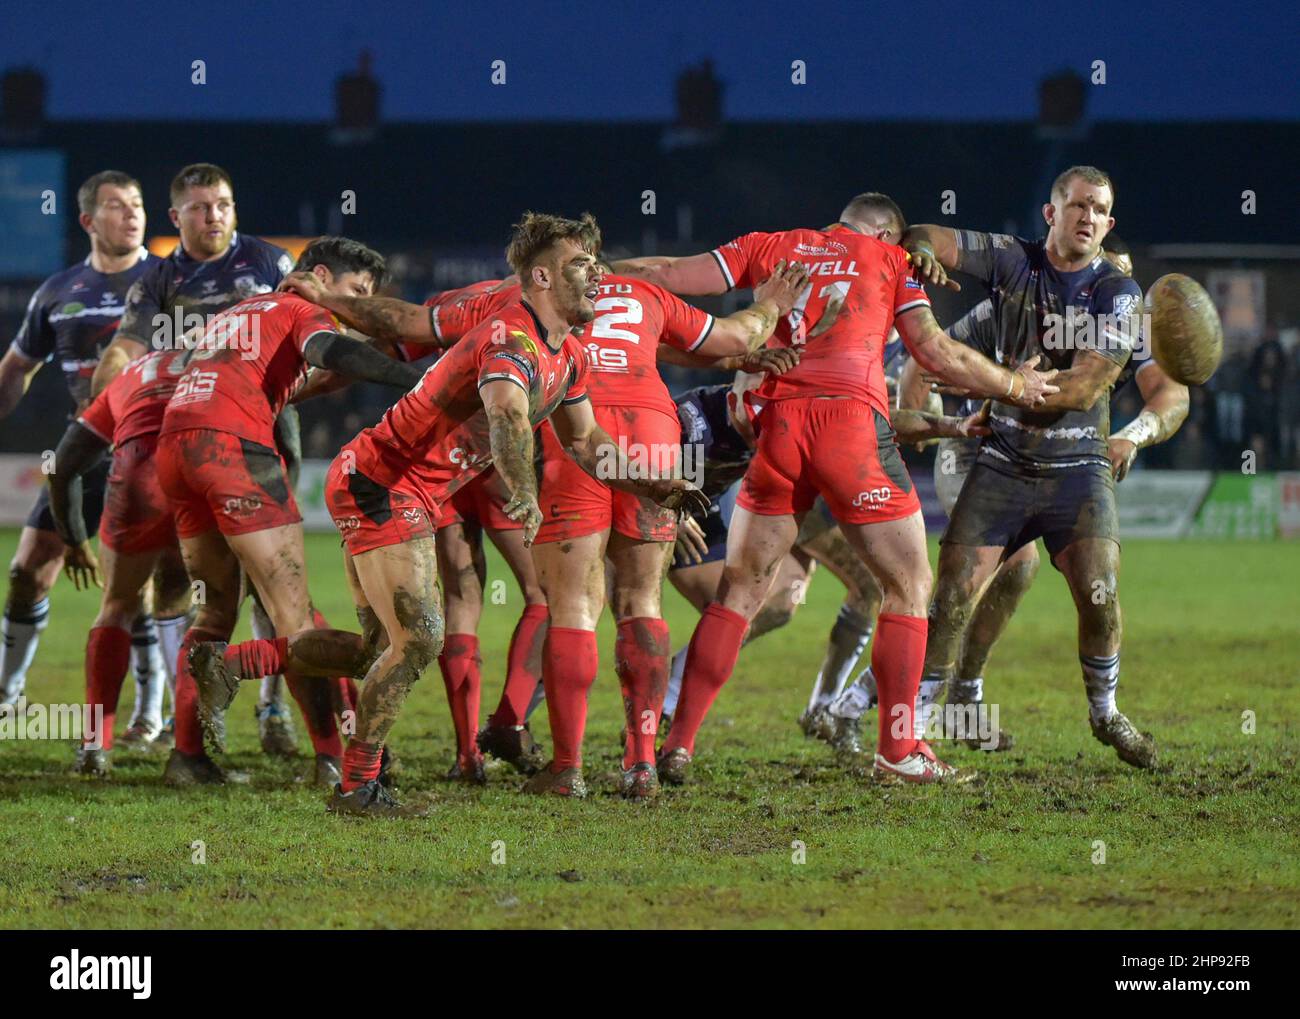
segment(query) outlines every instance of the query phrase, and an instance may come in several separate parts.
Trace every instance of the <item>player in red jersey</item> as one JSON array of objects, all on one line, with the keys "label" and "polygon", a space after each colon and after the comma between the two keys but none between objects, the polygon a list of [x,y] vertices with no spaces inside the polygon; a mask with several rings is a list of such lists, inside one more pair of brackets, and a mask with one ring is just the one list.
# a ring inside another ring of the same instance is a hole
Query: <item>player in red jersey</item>
[{"label": "player in red jersey", "polygon": [[[167,765],[167,780],[179,784],[224,780],[221,770],[203,751],[200,715],[210,741],[218,750],[224,747],[224,720],[196,697],[194,649],[229,639],[238,614],[242,569],[259,593],[281,642],[289,635],[323,623],[311,604],[306,585],[301,517],[287,483],[283,460],[274,447],[273,422],[311,365],[349,377],[408,388],[419,375],[415,368],[392,360],[366,344],[340,335],[335,320],[325,311],[289,292],[254,296],[211,318],[192,352],[164,416],[158,448],[158,475],[173,511],[188,572],[203,594],[178,660],[176,746]],[[312,243],[301,255],[297,268],[315,273],[326,287],[364,295],[383,282],[383,258],[357,241],[324,237]],[[317,643],[351,649],[357,669],[362,643],[358,635],[324,630]],[[341,758],[342,748],[337,734],[313,733],[318,758]],[[277,641],[263,640],[255,646],[276,645]],[[350,668],[329,675],[352,675]]]},{"label": "player in red jersey", "polygon": [[[534,774],[547,758],[526,725],[526,714],[541,683],[541,652],[548,621],[546,602],[520,522],[508,518],[504,509],[510,498],[509,490],[495,470],[487,470],[460,489],[441,509],[435,533],[445,621],[445,641],[438,659],[456,732],[458,756],[447,777],[478,783],[485,781],[482,751],[493,753],[526,774]],[[314,276],[294,273],[284,286],[329,310],[343,322],[391,348],[395,356],[427,367],[476,325],[521,298],[518,280],[489,280],[434,295],[421,306],[388,297],[360,298],[324,292]],[[506,683],[498,707],[482,733],[477,733],[481,691],[481,658],[477,635],[487,571],[481,543],[485,531],[514,574],[525,602],[508,649]]]},{"label": "player in red jersey", "polygon": [[876,770],[885,779],[925,782],[966,777],[935,758],[927,744],[913,737],[912,717],[925,649],[930,576],[920,505],[894,440],[883,373],[882,347],[894,325],[911,353],[927,369],[976,393],[1031,407],[1056,388],[1029,363],[1014,371],[997,365],[946,336],[934,320],[925,291],[909,270],[908,257],[896,244],[906,224],[898,206],[886,196],[870,193],[853,198],[832,227],[745,235],[711,252],[682,258],[646,258],[614,268],[640,274],[677,293],[714,294],[764,279],[781,259],[807,262],[812,282],[775,333],[774,343],[803,348],[799,366],[762,384],[758,449],[744,480],[730,530],[724,572],[716,599],[705,611],[690,644],[680,700],[659,759],[661,778],[678,784],[685,779],[700,724],[735,665],[746,628],[763,603],[776,569],[795,541],[802,519],[820,493],[852,546],[878,580],[884,595],[871,655],[881,704]]},{"label": "player in red jersey", "polygon": [[[182,577],[182,583],[154,591],[158,611],[169,616],[182,616],[189,610],[190,594],[171,512],[158,482],[154,458],[164,411],[184,367],[185,351],[159,351],[133,362],[110,383],[68,429],[55,452],[56,469],[50,476],[51,512],[58,532],[68,548],[65,570],[77,587],[103,586],[101,605],[86,642],[86,705],[103,707],[103,729],[86,733],[77,753],[76,771],[101,777],[110,771],[114,717],[131,650],[131,623],[142,606],[145,589],[152,575]],[[114,451],[99,530],[103,575],[87,534],[82,509],[81,480],[111,445]]]},{"label": "player in red jersey", "polygon": [[[554,745],[554,759],[525,786],[526,791],[584,796],[581,759],[587,692],[597,676],[598,654],[595,630],[606,601],[605,559],[612,567],[611,607],[617,626],[615,657],[626,715],[621,791],[627,798],[652,798],[660,790],[654,763],[654,742],[668,678],[669,632],[661,611],[662,580],[676,537],[676,515],[647,499],[600,483],[617,465],[604,460],[594,479],[564,453],[553,427],[540,428],[544,453],[540,503],[545,517],[532,550],[550,613],[550,630],[544,653],[544,677]],[[656,367],[660,344],[694,355],[701,363],[747,354],[766,343],[781,316],[788,314],[808,278],[801,265],[777,265],[768,281],[756,289],[754,305],[720,319],[689,305],[655,284],[629,277],[607,276],[600,285],[593,318],[580,335],[592,365],[588,389],[596,421],[617,445],[633,478],[671,477],[681,472],[680,426],[675,405]],[[690,463],[698,484],[700,463]]]},{"label": "player in red jersey", "polygon": [[[345,540],[348,576],[359,610],[372,612],[382,631],[374,636],[383,650],[365,677],[355,738],[347,746],[343,779],[329,805],[334,811],[379,814],[404,812],[377,781],[383,742],[410,687],[441,650],[443,635],[438,603],[435,528],[445,502],[491,464],[512,492],[506,515],[523,523],[524,541],[530,545],[542,521],[533,462],[533,429],[553,414],[564,447],[590,471],[596,472],[601,447],[610,447],[617,470],[610,483],[676,509],[702,506],[698,490],[681,479],[633,481],[610,437],[596,423],[586,391],[588,371],[585,350],[570,329],[593,318],[602,269],[584,244],[595,224],[527,212],[515,229],[506,256],[524,283],[521,300],[471,330],[380,422],[345,446],[329,470],[326,502]],[[567,700],[574,695],[561,677],[546,673],[547,700]],[[230,669],[218,669],[210,685],[230,688]],[[296,641],[289,643],[288,657],[298,654]]]}]

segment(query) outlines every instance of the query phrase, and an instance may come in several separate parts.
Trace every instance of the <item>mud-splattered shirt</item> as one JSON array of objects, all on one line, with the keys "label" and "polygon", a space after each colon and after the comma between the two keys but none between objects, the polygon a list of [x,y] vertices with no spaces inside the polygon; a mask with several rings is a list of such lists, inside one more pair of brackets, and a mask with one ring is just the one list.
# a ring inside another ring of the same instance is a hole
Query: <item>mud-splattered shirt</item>
[{"label": "mud-splattered shirt", "polygon": [[161,434],[188,429],[205,429],[227,432],[269,447],[275,446],[274,421],[306,374],[308,366],[302,351],[315,335],[341,332],[341,326],[328,311],[288,292],[263,295],[241,302],[211,319],[189,357],[187,371],[176,386],[165,416]]},{"label": "mud-splattered shirt", "polygon": [[[979,279],[989,289],[988,338],[994,341],[991,348],[970,344],[996,362],[1013,366],[1040,354],[1039,367],[1070,369],[1079,351],[1091,351],[1121,366],[1128,361],[1137,338],[1142,306],[1140,287],[1100,254],[1083,269],[1071,272],[1058,271],[1047,258],[1043,244],[1008,235],[957,230],[958,269]],[[991,421],[992,434],[981,443],[979,456],[1005,468],[1034,475],[1049,471],[1096,465],[1109,467],[1105,444],[1109,433],[1109,392],[1104,393],[1087,411],[1036,412],[995,403]]]},{"label": "mud-splattered shirt", "polygon": [[360,433],[343,451],[355,454],[355,469],[379,484],[392,487],[401,477],[418,483],[438,505],[492,464],[489,421],[478,389],[492,381],[508,381],[527,393],[530,423],[535,428],[561,405],[587,400],[588,367],[585,353],[578,339],[568,332],[562,337],[551,337],[528,303],[519,301],[476,326],[429,369],[415,387],[385,413],[379,424]]},{"label": "mud-splattered shirt", "polygon": [[167,405],[181,376],[186,370],[186,351],[156,351],[132,362],[107,385],[77,420],[81,424],[107,443],[120,445],[140,436],[159,434]]},{"label": "mud-splattered shirt", "polygon": [[800,364],[780,377],[769,377],[757,391],[762,400],[770,400],[838,395],[861,399],[888,419],[889,409],[882,354],[896,316],[930,303],[923,287],[912,274],[904,251],[840,224],[826,230],[795,229],[776,233],[749,233],[713,251],[729,287],[751,287],[769,277],[780,260],[801,262],[809,266],[812,278],[789,315],[779,322],[768,346],[802,348]]}]

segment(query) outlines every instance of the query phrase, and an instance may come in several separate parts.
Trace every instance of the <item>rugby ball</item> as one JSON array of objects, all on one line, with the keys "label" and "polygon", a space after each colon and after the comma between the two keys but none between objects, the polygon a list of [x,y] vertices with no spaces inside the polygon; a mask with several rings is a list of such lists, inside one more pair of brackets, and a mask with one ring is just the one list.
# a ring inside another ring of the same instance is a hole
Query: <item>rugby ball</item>
[{"label": "rugby ball", "polygon": [[1185,385],[1200,385],[1208,381],[1219,365],[1223,350],[1223,333],[1221,321],[1211,298],[1201,285],[1186,275],[1173,273],[1159,277],[1146,293],[1145,304],[1149,317],[1152,356],[1169,377]]}]

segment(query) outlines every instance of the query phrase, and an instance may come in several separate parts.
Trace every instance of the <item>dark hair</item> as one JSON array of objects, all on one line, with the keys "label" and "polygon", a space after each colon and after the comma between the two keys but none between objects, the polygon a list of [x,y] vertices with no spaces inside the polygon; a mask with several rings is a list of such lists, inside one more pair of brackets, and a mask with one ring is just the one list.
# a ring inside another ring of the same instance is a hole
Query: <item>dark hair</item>
[{"label": "dark hair", "polygon": [[857,195],[849,201],[842,213],[842,217],[858,216],[875,213],[886,213],[897,222],[899,234],[906,229],[907,223],[902,210],[894,200],[885,194],[876,192],[865,192]]},{"label": "dark hair", "polygon": [[512,270],[520,276],[521,282],[527,285],[529,271],[554,244],[564,240],[573,240],[586,251],[594,255],[600,250],[602,240],[600,229],[591,213],[585,213],[577,220],[541,213],[526,211],[515,226],[506,252],[506,258]]},{"label": "dark hair", "polygon": [[336,275],[348,272],[369,273],[374,280],[374,290],[378,291],[383,285],[387,276],[386,262],[382,255],[360,242],[346,237],[324,236],[314,240],[303,250],[295,266],[295,271],[308,271],[318,265],[323,265]]},{"label": "dark hair", "polygon": [[209,163],[195,163],[182,168],[173,179],[170,186],[170,199],[173,207],[189,187],[214,187],[224,182],[231,190],[233,196],[233,183],[228,173],[220,167]]},{"label": "dark hair", "polygon": [[1105,238],[1102,246],[1104,251],[1110,254],[1117,255],[1131,255],[1131,250],[1129,246],[1118,234],[1111,232]]},{"label": "dark hair", "polygon": [[104,185],[118,186],[123,188],[132,187],[143,191],[138,181],[125,172],[113,170],[104,170],[90,177],[78,188],[77,197],[79,209],[82,214],[93,215],[97,209],[99,188]]}]

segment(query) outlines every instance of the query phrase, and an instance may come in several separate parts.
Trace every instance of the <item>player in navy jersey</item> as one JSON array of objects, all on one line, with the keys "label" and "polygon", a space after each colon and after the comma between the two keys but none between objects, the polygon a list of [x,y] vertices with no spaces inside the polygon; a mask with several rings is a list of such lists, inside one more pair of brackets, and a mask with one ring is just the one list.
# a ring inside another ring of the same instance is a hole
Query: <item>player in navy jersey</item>
[{"label": "player in navy jersey", "polygon": [[[152,350],[175,347],[182,334],[246,298],[274,291],[292,268],[294,259],[284,249],[239,231],[231,177],[222,167],[200,162],[181,169],[171,183],[169,215],[181,238],[174,252],[143,275],[129,293],[118,331],[95,372],[92,389],[96,396],[126,364]],[[280,676],[265,678],[256,709],[262,746],[267,753],[294,756],[297,746]],[[303,710],[318,754],[333,741],[334,711],[323,685],[315,684],[293,692]],[[287,464],[290,483],[295,482],[300,455],[296,412],[289,408],[277,419],[275,441]],[[255,598],[251,624],[258,638],[272,639],[275,629]]]},{"label": "player in navy jersey", "polygon": [[1062,371],[1056,380],[1061,390],[1036,409],[998,408],[955,505],[942,542],[921,698],[966,677],[956,676],[961,641],[979,594],[1003,561],[1040,536],[1070,588],[1079,615],[1079,654],[1089,705],[1092,734],[1131,766],[1154,768],[1157,748],[1116,707],[1121,629],[1118,594],[1119,536],[1114,497],[1115,470],[1109,445],[1109,393],[1129,361],[1139,332],[1141,288],[1103,255],[1102,244],[1113,226],[1114,187],[1109,177],[1092,166],[1067,168],[1054,182],[1043,215],[1049,229],[1044,241],[933,226],[911,227],[902,242],[930,282],[943,281],[949,268],[973,275],[988,288],[998,357],[1012,364],[1037,354]]},{"label": "player in navy jersey", "polygon": [[[993,648],[1037,574],[1040,563],[1036,543],[1029,542],[1003,560],[974,609],[962,638],[956,670],[947,690],[948,703],[961,708],[946,715],[956,726],[978,720],[984,689],[984,670]],[[1187,387],[1169,378],[1150,355],[1150,343],[1138,343],[1114,385],[1116,393],[1133,380],[1145,403],[1137,418],[1107,439],[1107,453],[1116,482],[1125,478],[1139,449],[1169,439],[1186,419],[1189,396]],[[978,454],[978,439],[941,439],[934,470],[936,491],[945,510],[950,515]],[[991,300],[984,300],[950,327],[948,334],[991,358],[998,358],[999,339]],[[867,668],[831,709],[839,717],[859,717],[874,699],[874,682]],[[925,374],[910,360],[901,375],[901,407],[915,407],[932,395]],[[1008,750],[1014,742],[1007,730],[987,728],[967,736],[967,745],[983,750]],[[1132,275],[1132,261],[1123,242],[1112,233],[1105,241],[1105,256],[1127,277]],[[928,726],[930,707],[943,692],[932,682],[923,682],[921,722]],[[964,400],[958,414],[974,413],[981,401]]]},{"label": "player in navy jersey", "polygon": [[[92,372],[118,324],[129,288],[158,261],[142,247],[146,218],[139,182],[124,172],[108,170],[91,176],[78,190],[79,222],[91,240],[91,251],[85,260],[47,279],[34,293],[17,336],[0,361],[0,419],[7,417],[18,404],[31,378],[44,363],[57,362],[64,376],[75,414],[89,404]],[[13,703],[21,694],[42,632],[48,624],[48,594],[63,564],[65,548],[55,529],[46,489],[42,489],[21,533],[10,569],[0,654],[0,703]],[[142,618],[135,630],[135,671],[150,695],[162,696],[163,660],[151,622]],[[108,466],[104,461],[85,478],[85,513],[89,527],[98,527]],[[136,701],[139,713],[148,698]]]}]

